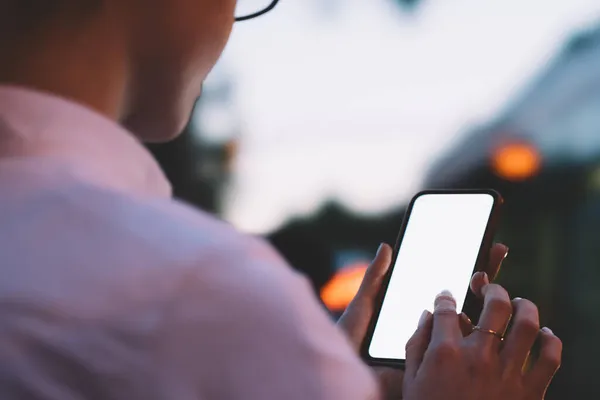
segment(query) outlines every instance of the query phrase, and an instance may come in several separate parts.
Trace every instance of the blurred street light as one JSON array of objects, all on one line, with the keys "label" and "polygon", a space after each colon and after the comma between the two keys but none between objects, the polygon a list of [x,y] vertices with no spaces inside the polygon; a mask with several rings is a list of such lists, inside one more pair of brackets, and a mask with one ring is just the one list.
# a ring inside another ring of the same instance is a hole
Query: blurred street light
[{"label": "blurred street light", "polygon": [[343,268],[323,287],[321,294],[321,298],[326,307],[333,312],[341,312],[347,307],[358,291],[368,266],[368,262],[351,265]]},{"label": "blurred street light", "polygon": [[493,153],[492,164],[495,173],[500,177],[512,181],[519,181],[527,179],[535,175],[539,172],[541,165],[541,156],[535,147],[525,143],[510,143],[499,148]]}]

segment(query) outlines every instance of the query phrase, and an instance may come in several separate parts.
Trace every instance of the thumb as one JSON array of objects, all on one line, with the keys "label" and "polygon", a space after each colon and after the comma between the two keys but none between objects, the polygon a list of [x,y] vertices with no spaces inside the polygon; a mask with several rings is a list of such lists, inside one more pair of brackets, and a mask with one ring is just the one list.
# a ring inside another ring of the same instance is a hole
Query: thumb
[{"label": "thumb", "polygon": [[381,244],[374,259],[366,272],[360,287],[356,295],[338,321],[338,325],[349,335],[352,342],[358,347],[361,343],[366,333],[374,311],[376,297],[378,294],[385,275],[388,270],[392,257],[392,250],[390,246],[386,244]]},{"label": "thumb", "polygon": [[406,356],[405,373],[406,379],[413,379],[417,374],[430,341],[433,324],[433,315],[427,310],[423,312],[423,313],[419,321],[419,324],[417,329],[406,345]]},{"label": "thumb", "polygon": [[392,250],[390,246],[382,242],[378,249],[375,257],[366,272],[356,297],[355,300],[367,300],[371,301],[375,299],[380,290],[383,279],[390,266],[392,259]]}]

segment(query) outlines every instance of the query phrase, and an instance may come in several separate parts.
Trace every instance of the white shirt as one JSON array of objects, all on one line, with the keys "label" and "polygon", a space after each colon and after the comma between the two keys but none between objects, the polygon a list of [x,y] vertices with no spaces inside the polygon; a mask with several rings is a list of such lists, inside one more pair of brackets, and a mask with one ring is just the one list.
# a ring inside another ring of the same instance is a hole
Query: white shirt
[{"label": "white shirt", "polygon": [[0,398],[4,400],[23,399],[66,400],[151,399],[364,400],[377,397],[377,383],[315,299],[307,281],[288,267],[272,249],[258,239],[237,233],[232,227],[170,198],[170,185],[151,155],[129,132],[90,109],[51,95],[3,85],[0,89]]}]

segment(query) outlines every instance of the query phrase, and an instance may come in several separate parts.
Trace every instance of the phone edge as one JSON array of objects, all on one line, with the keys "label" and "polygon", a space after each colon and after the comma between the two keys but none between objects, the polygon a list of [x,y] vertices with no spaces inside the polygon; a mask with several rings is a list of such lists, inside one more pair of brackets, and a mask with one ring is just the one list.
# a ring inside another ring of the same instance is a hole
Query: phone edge
[{"label": "phone edge", "polygon": [[[404,369],[405,364],[405,360],[386,359],[374,358],[369,355],[368,351],[374,331],[376,322],[379,317],[384,296],[387,291],[401,244],[403,239],[414,204],[418,198],[424,195],[437,194],[488,194],[492,196],[494,200],[492,208],[473,271],[473,274],[483,269],[489,259],[489,249],[491,249],[499,220],[499,213],[504,200],[499,192],[493,189],[428,189],[417,192],[410,201],[401,225],[393,250],[392,259],[390,267],[383,279],[382,286],[377,295],[375,303],[375,310],[370,320],[366,334],[360,347],[360,356],[369,366],[382,366],[400,369]],[[473,304],[473,294],[469,290],[462,312],[468,305],[469,299]],[[488,251],[484,251],[487,247]]]}]

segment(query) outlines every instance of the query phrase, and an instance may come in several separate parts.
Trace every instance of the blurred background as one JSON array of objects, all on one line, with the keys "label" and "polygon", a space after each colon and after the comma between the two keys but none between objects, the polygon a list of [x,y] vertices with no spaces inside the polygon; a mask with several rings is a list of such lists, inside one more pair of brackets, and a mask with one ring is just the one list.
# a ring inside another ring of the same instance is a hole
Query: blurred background
[{"label": "blurred background", "polygon": [[266,236],[293,266],[311,277],[315,290],[335,318],[341,313],[356,290],[366,266],[381,241],[394,242],[408,201],[417,190],[427,188],[496,188],[506,199],[498,239],[511,247],[500,278],[513,296],[530,298],[540,305],[542,323],[552,328],[564,341],[564,364],[551,389],[548,399],[600,398],[600,381],[595,375],[600,354],[600,124],[600,3],[596,0],[452,0],[282,0],[276,9],[262,18],[237,24],[227,51],[207,81],[185,134],[173,143],[150,147],[173,182],[176,196],[221,217],[246,232]]}]

